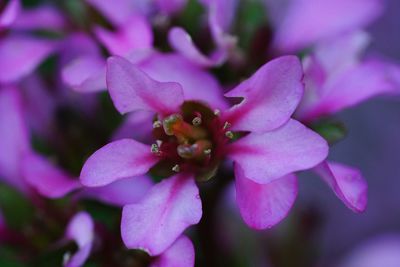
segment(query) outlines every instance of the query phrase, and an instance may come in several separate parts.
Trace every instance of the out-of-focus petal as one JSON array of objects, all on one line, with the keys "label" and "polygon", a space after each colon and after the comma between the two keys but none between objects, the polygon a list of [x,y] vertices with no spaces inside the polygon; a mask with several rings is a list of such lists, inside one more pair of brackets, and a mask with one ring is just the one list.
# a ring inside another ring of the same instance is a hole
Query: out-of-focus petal
[{"label": "out-of-focus petal", "polygon": [[126,119],[113,135],[112,139],[117,140],[125,138],[131,138],[142,143],[151,143],[155,140],[152,137],[154,113],[145,111],[137,111],[129,114]]},{"label": "out-of-focus petal", "polygon": [[72,61],[78,58],[85,57],[101,58],[102,57],[99,45],[86,33],[77,32],[69,34],[63,41],[61,48],[61,52],[59,53],[60,61],[60,66],[64,66],[68,64]]},{"label": "out-of-focus petal", "polygon": [[152,47],[153,40],[153,36],[151,27],[148,22],[144,17],[136,15],[132,17],[126,22],[118,28],[116,32],[112,32],[101,27],[95,27],[95,33],[97,37],[100,41],[108,50],[112,55],[125,55],[136,49],[144,49]]},{"label": "out-of-focus petal", "polygon": [[154,111],[163,115],[167,115],[176,112],[184,99],[182,88],[180,84],[173,82],[162,82],[155,81],[137,67],[122,57],[115,56],[108,59],[107,64],[107,74],[106,76],[108,89],[115,106],[120,113],[125,113],[140,110]]},{"label": "out-of-focus petal", "polygon": [[22,160],[21,167],[24,179],[30,186],[34,188],[42,195],[49,198],[58,198],[62,197],[81,186],[78,179],[73,178],[41,156],[37,154],[33,153],[28,153],[24,155]]},{"label": "out-of-focus petal", "polygon": [[178,52],[193,62],[199,65],[205,67],[217,66],[221,64],[226,60],[227,56],[226,51],[220,49],[215,51],[208,57],[203,54],[194,44],[192,39],[188,33],[183,29],[179,27],[173,27],[168,34],[168,39],[171,46]]},{"label": "out-of-focus petal", "polygon": [[167,14],[173,14],[178,12],[182,10],[186,4],[187,2],[187,0],[171,0],[167,1],[163,0],[155,0],[156,3],[158,8],[162,13]]},{"label": "out-of-focus petal", "polygon": [[0,29],[9,27],[15,21],[21,10],[21,5],[20,0],[10,0],[3,10],[0,14]]},{"label": "out-of-focus petal", "polygon": [[104,59],[99,57],[89,56],[85,56],[76,59],[71,62],[62,69],[62,78],[65,83],[72,88],[77,91],[86,93],[91,92],[103,91],[106,87],[106,63]]},{"label": "out-of-focus petal", "polygon": [[213,108],[225,109],[227,105],[226,99],[222,96],[222,89],[215,78],[207,72],[194,65],[183,57],[175,54],[166,54],[156,53],[139,63],[141,69],[152,78],[160,82],[178,82],[182,87],[185,100],[197,100],[205,102]]},{"label": "out-of-focus petal", "polygon": [[49,40],[45,40],[34,37],[18,35],[10,35],[0,41],[0,83],[7,83],[14,82],[32,72],[40,63],[54,52],[57,47],[57,42]]},{"label": "out-of-focus petal", "polygon": [[128,178],[119,180],[107,185],[102,187],[92,188],[85,188],[82,194],[83,197],[88,198],[95,199],[104,202],[104,203],[119,206],[135,203],[142,199],[152,186],[153,184],[150,178],[146,176],[137,176],[139,177]]},{"label": "out-of-focus petal", "polygon": [[362,212],[366,209],[367,203],[367,191],[368,187],[366,182],[359,170],[342,164],[330,162],[329,163],[325,161],[313,169],[316,173],[320,175],[323,179],[331,188],[340,200],[349,208],[356,212]]},{"label": "out-of-focus petal", "polygon": [[0,88],[0,167],[0,177],[6,180],[10,184],[17,187],[19,189],[24,190],[26,187],[21,177],[20,163],[23,155],[31,150],[29,142],[29,135],[24,116],[23,106],[21,96],[17,88],[11,87]]},{"label": "out-of-focus petal", "polygon": [[301,99],[303,92],[302,78],[303,74],[301,64],[297,57],[293,56],[284,56],[267,63],[263,66],[251,77],[229,92],[224,96],[231,97],[244,97],[242,102],[234,106],[224,114],[226,120],[232,124],[232,130],[250,131],[259,133],[275,129],[288,121]]},{"label": "out-of-focus petal", "polygon": [[328,153],[328,146],[325,140],[320,136],[297,121],[293,120],[289,120],[289,122],[274,131],[268,132],[262,134],[252,133],[231,144],[229,157],[235,161],[243,169],[245,177],[259,183],[263,184],[268,183],[296,171],[305,170],[314,167],[325,159]]},{"label": "out-of-focus petal", "polygon": [[269,183],[263,184],[256,183],[245,176],[243,171],[240,166],[236,164],[235,167],[236,189],[236,197],[238,206],[242,217],[246,224],[255,229],[263,229],[272,227],[286,217],[292,206],[297,196],[298,187],[296,175],[292,174],[287,175]]},{"label": "out-of-focus petal", "polygon": [[122,237],[125,244],[128,248],[142,249],[154,256],[161,254],[177,239],[188,226],[198,223],[202,214],[202,207],[198,189],[193,178],[185,175],[176,175],[161,182],[153,187],[147,195],[138,203],[125,206],[123,210],[121,226]]},{"label": "out-of-focus petal", "polygon": [[190,239],[185,236],[181,236],[163,253],[157,258],[152,262],[151,267],[193,267],[195,260],[195,252],[194,247]]},{"label": "out-of-focus petal", "polygon": [[64,264],[65,267],[78,267],[82,266],[88,257],[92,248],[94,237],[94,224],[92,219],[88,213],[84,212],[80,212],[72,218],[67,227],[65,237],[70,240],[74,240],[78,246],[78,251],[66,262]]},{"label": "out-of-focus petal", "polygon": [[356,30],[367,25],[382,13],[383,9],[383,3],[379,0],[355,0],[351,1],[345,0],[332,1],[318,0],[291,0],[281,22],[277,28],[274,43],[275,48],[281,52],[293,52],[308,46],[316,42],[342,33]]},{"label": "out-of-focus petal", "polygon": [[86,186],[93,187],[103,186],[120,179],[143,175],[158,161],[158,157],[151,153],[150,146],[143,144],[131,139],[122,139],[108,144],[98,150],[88,158],[83,167],[80,176],[82,184]]},{"label": "out-of-focus petal", "polygon": [[365,243],[350,252],[351,254],[337,266],[340,267],[379,267],[383,266],[388,267],[395,267],[400,266],[400,236],[397,234],[387,234],[380,236],[376,237],[369,240]]},{"label": "out-of-focus petal", "polygon": [[21,13],[13,24],[11,29],[24,30],[41,30],[39,29],[48,30],[52,30],[56,31],[64,29],[66,26],[66,22],[64,17],[62,13],[58,9],[53,6],[49,5],[44,5],[35,8],[22,10]]}]

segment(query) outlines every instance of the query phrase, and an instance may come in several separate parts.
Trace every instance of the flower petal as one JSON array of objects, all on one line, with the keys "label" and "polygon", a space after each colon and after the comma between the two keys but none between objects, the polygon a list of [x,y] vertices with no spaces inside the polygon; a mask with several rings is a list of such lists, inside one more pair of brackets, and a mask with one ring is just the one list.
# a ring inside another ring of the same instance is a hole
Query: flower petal
[{"label": "flower petal", "polygon": [[95,56],[84,56],[74,60],[64,67],[62,71],[62,78],[65,83],[69,86],[75,90],[79,92],[95,92],[104,90],[106,87],[106,70],[105,68],[106,64],[105,60],[99,57]]},{"label": "flower petal", "polygon": [[20,164],[23,154],[27,153],[31,150],[29,142],[29,135],[24,115],[24,110],[22,104],[22,97],[17,88],[11,87],[0,88],[0,167],[0,177],[6,180],[10,184],[22,190],[26,188],[26,186],[20,176]]},{"label": "flower petal", "polygon": [[149,4],[145,3],[150,1],[146,0],[134,0],[136,1],[128,0],[118,0],[115,2],[107,0],[86,0],[86,1],[104,15],[109,21],[115,25],[120,25],[124,23],[137,11],[139,11],[141,6],[145,7]]},{"label": "flower petal", "polygon": [[346,206],[351,209],[355,212],[362,212],[366,209],[367,203],[367,192],[368,186],[360,171],[359,170],[342,164],[330,162],[325,161],[314,168],[314,171],[322,177],[324,181],[328,184],[335,193],[339,199],[341,199]]},{"label": "flower petal", "polygon": [[98,200],[108,204],[119,206],[135,203],[142,199],[152,186],[153,184],[150,178],[146,176],[139,176],[130,178],[121,179],[112,183],[102,187],[90,188],[85,188],[82,194],[84,198],[89,198]]},{"label": "flower petal", "polygon": [[282,21],[277,28],[274,43],[275,48],[281,52],[293,52],[306,47],[318,41],[343,33],[359,29],[367,25],[382,13],[383,9],[383,3],[379,0],[355,0],[351,1],[345,0],[330,1],[320,0],[292,0],[289,5]]},{"label": "flower petal", "polygon": [[33,153],[29,153],[23,156],[22,163],[22,172],[25,180],[28,184],[34,188],[42,195],[46,197],[53,198],[59,198],[64,196],[70,192],[80,187],[80,183],[78,179],[74,179],[60,169],[53,165],[47,160],[41,156],[37,154]]},{"label": "flower petal", "polygon": [[166,115],[176,112],[184,100],[182,88],[178,83],[170,82],[161,83],[152,79],[137,67],[128,61],[120,57],[114,57],[108,58],[107,65],[107,74],[106,76],[108,89],[115,106],[120,113],[125,113],[140,110],[145,110],[152,111]]},{"label": "flower petal", "polygon": [[223,63],[226,59],[227,55],[224,50],[218,50],[212,54],[208,57],[201,53],[199,49],[195,45],[192,39],[188,33],[183,29],[179,27],[174,27],[169,31],[168,35],[168,39],[171,46],[178,52],[193,62],[201,66],[206,67],[217,66]]},{"label": "flower petal", "polygon": [[55,51],[57,43],[55,41],[45,40],[27,36],[10,35],[0,41],[0,82],[5,83],[14,82],[33,71],[42,61]]},{"label": "flower petal", "polygon": [[152,47],[153,40],[153,36],[151,27],[148,22],[144,17],[136,15],[132,17],[126,22],[118,28],[116,32],[111,32],[101,27],[95,27],[95,33],[97,37],[100,41],[108,50],[112,55],[119,55],[123,56],[136,49],[143,49]]},{"label": "flower petal", "polygon": [[236,164],[235,167],[236,189],[236,197],[238,206],[243,219],[251,228],[258,229],[265,229],[273,226],[285,218],[293,205],[296,198],[298,189],[297,178],[294,174],[287,175],[269,183],[263,184],[256,183],[245,176],[241,167]]},{"label": "flower petal", "polygon": [[92,219],[88,213],[84,212],[80,212],[72,218],[67,227],[66,234],[65,234],[67,239],[73,240],[77,243],[79,250],[63,265],[66,267],[78,267],[82,266],[88,257],[92,248],[94,237],[94,224]]},{"label": "flower petal", "polygon": [[225,113],[225,120],[229,121],[232,125],[232,130],[250,131],[259,133],[275,129],[287,122],[299,103],[303,93],[302,75],[303,77],[302,67],[297,57],[293,56],[284,56],[271,61],[262,66],[254,75],[226,94],[227,97],[244,97],[243,101],[233,107]]},{"label": "flower petal", "polygon": [[152,78],[160,82],[177,82],[182,86],[185,100],[196,100],[205,102],[213,108],[225,109],[227,105],[226,99],[222,95],[223,90],[215,78],[209,73],[198,67],[183,57],[175,54],[168,54],[154,53],[145,60],[139,63],[140,69],[142,70]]},{"label": "flower petal", "polygon": [[0,29],[9,27],[15,21],[21,10],[21,5],[20,0],[10,0],[5,7],[3,11],[0,15]]},{"label": "flower petal", "polygon": [[231,144],[229,157],[233,159],[243,170],[246,177],[258,183],[265,184],[294,172],[311,168],[315,166],[325,159],[328,153],[328,146],[326,141],[320,136],[297,121],[293,120],[289,120],[285,125],[273,131],[261,134],[252,133]]},{"label": "flower petal", "polygon": [[21,13],[13,24],[11,29],[24,30],[52,30],[57,31],[62,30],[67,26],[66,21],[62,13],[58,9],[51,5],[43,5],[34,8],[26,9],[22,10]]},{"label": "flower petal", "polygon": [[181,236],[165,251],[157,258],[155,260],[150,266],[153,267],[193,267],[195,260],[195,254],[194,247],[190,239],[185,236]]},{"label": "flower petal", "polygon": [[120,179],[143,175],[158,161],[157,157],[151,153],[150,146],[138,142],[131,139],[123,139],[108,144],[98,150],[93,154],[89,158],[85,163],[82,169],[80,177],[82,184],[86,186],[93,187],[103,186]]},{"label": "flower petal", "polygon": [[176,175],[161,182],[153,187],[145,198],[138,203],[125,206],[123,210],[121,226],[122,237],[125,244],[128,248],[135,249],[141,249],[147,251],[150,255],[155,256],[160,254],[166,250],[182,233],[188,226],[198,223],[202,214],[202,208],[198,189],[193,178],[185,175]]}]

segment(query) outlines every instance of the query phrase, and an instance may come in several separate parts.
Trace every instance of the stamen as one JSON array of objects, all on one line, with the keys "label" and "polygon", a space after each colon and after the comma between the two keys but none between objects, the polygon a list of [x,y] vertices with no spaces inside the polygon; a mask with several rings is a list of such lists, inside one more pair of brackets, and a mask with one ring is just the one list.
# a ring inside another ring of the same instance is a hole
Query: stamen
[{"label": "stamen", "polygon": [[151,147],[151,153],[159,155],[160,154],[160,150],[158,144],[152,144]]},{"label": "stamen", "polygon": [[230,139],[233,139],[234,137],[234,135],[232,131],[227,131],[226,133],[225,131],[225,136]]},{"label": "stamen", "polygon": [[215,109],[214,111],[214,115],[219,116],[221,113],[222,112],[218,109]]},{"label": "stamen", "polygon": [[223,128],[223,130],[225,130],[231,127],[231,123],[227,122],[225,122]]},{"label": "stamen", "polygon": [[201,117],[196,116],[192,121],[192,123],[194,126],[198,126],[201,125],[202,121]]},{"label": "stamen", "polygon": [[177,173],[180,171],[180,168],[178,164],[177,164],[172,168],[172,172],[173,171]]},{"label": "stamen", "polygon": [[155,129],[156,128],[160,128],[162,126],[162,122],[158,120],[157,120],[153,122],[153,128]]},{"label": "stamen", "polygon": [[206,155],[210,155],[212,151],[211,149],[206,149],[202,152]]}]

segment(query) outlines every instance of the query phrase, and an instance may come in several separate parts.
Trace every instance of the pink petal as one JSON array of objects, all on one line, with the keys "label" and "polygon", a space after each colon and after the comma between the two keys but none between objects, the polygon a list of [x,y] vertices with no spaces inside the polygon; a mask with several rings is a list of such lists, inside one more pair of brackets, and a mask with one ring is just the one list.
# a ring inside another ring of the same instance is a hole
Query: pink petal
[{"label": "pink petal", "polygon": [[320,0],[292,0],[290,3],[283,20],[277,28],[274,43],[275,48],[282,52],[292,52],[306,47],[316,42],[342,33],[352,31],[364,27],[381,14],[383,9],[383,3],[379,0],[355,0],[351,1],[345,0],[330,1]]},{"label": "pink petal", "polygon": [[161,182],[153,187],[144,199],[138,203],[125,206],[123,210],[121,226],[122,239],[127,247],[133,249],[140,249],[144,250],[153,256],[159,255],[167,249],[182,233],[188,226],[198,223],[202,214],[202,208],[198,189],[193,178],[185,175],[177,175]]},{"label": "pink petal", "polygon": [[263,229],[270,228],[285,218],[293,205],[297,195],[298,188],[296,175],[290,174],[269,183],[263,184],[256,183],[245,176],[243,171],[239,165],[235,165],[236,191],[236,197],[238,206],[243,219],[251,228],[258,229]]},{"label": "pink petal", "polygon": [[17,19],[12,26],[12,29],[25,30],[52,30],[56,31],[63,30],[66,26],[66,22],[64,17],[62,13],[58,9],[53,6],[49,5],[45,5],[34,8],[22,10],[20,14]]},{"label": "pink petal", "polygon": [[97,37],[100,41],[108,50],[112,55],[123,55],[127,54],[133,50],[138,49],[152,48],[153,36],[151,26],[145,18],[141,16],[133,16],[126,22],[118,28],[116,32],[111,32],[103,28],[99,27],[95,28],[95,33]]},{"label": "pink petal", "polygon": [[0,176],[12,185],[22,190],[26,188],[26,186],[21,178],[21,174],[20,163],[23,155],[31,150],[29,140],[29,135],[24,116],[24,110],[22,104],[22,97],[17,88],[11,87],[0,88],[0,167]]},{"label": "pink petal", "polygon": [[82,192],[83,197],[98,200],[108,204],[119,206],[135,203],[142,199],[152,186],[153,184],[150,178],[146,176],[137,176],[139,177],[128,178],[119,180],[107,185],[102,187],[90,188],[85,188],[83,194]]},{"label": "pink petal", "polygon": [[73,217],[69,223],[65,234],[67,239],[73,240],[77,243],[78,247],[78,251],[63,265],[66,267],[79,267],[83,265],[86,260],[89,256],[92,246],[94,238],[94,224],[92,219],[88,213],[84,212],[80,212]]},{"label": "pink petal", "polygon": [[157,258],[152,263],[149,267],[193,267],[195,260],[195,254],[194,247],[190,239],[185,236],[181,236],[165,251]]},{"label": "pink petal", "polygon": [[287,122],[299,103],[303,93],[303,89],[302,78],[303,74],[301,64],[297,57],[293,56],[284,56],[271,61],[267,63],[263,66],[251,77],[229,92],[224,96],[231,97],[242,97],[245,99],[239,104],[234,106],[225,113],[226,120],[232,124],[232,130],[237,130],[257,132],[263,132],[275,129]]},{"label": "pink petal", "polygon": [[62,197],[81,186],[78,179],[73,178],[41,156],[37,154],[33,153],[29,153],[23,156],[22,163],[22,172],[25,180],[28,184],[34,188],[42,195],[49,198],[58,198]]},{"label": "pink petal", "polygon": [[162,13],[167,14],[173,14],[178,12],[182,10],[185,6],[188,0],[171,0],[167,1],[163,0],[155,0],[156,3],[158,8]]},{"label": "pink petal", "polygon": [[0,14],[0,29],[9,27],[15,21],[21,10],[21,4],[19,0],[10,0],[7,4],[4,9]]},{"label": "pink petal", "polygon": [[61,50],[59,54],[60,60],[60,65],[64,66],[68,64],[72,61],[78,58],[102,58],[102,53],[99,46],[97,42],[91,38],[88,34],[79,32],[74,33],[70,33],[67,38],[64,39],[62,43]]},{"label": "pink petal", "polygon": [[314,168],[314,171],[321,176],[326,183],[330,186],[335,193],[339,199],[341,199],[346,206],[351,209],[355,212],[362,212],[366,209],[367,203],[367,192],[368,186],[360,171],[359,170],[342,164],[330,162],[329,163],[325,161]]},{"label": "pink petal", "polygon": [[225,51],[221,50],[214,53],[208,57],[201,53],[199,49],[195,45],[192,40],[189,34],[183,29],[178,27],[173,27],[168,34],[168,39],[170,44],[174,49],[187,58],[193,62],[201,66],[208,67],[213,66],[217,66],[223,63],[226,59],[227,55]]},{"label": "pink petal", "polygon": [[8,36],[0,41],[0,82],[5,83],[14,82],[30,73],[45,59],[56,50],[56,42],[54,41],[37,39],[33,37],[13,35],[14,36]]},{"label": "pink petal", "polygon": [[167,115],[176,112],[184,100],[182,88],[178,83],[170,82],[161,83],[151,79],[148,75],[143,72],[136,66],[121,57],[114,56],[108,59],[107,64],[107,84],[110,94],[115,106],[120,113],[125,113],[140,110],[154,111],[163,115]]},{"label": "pink petal", "polygon": [[197,100],[205,102],[212,108],[226,109],[227,105],[226,99],[222,96],[222,88],[218,83],[214,76],[193,64],[181,56],[174,54],[167,54],[155,53],[139,64],[141,69],[152,78],[160,82],[177,82],[182,86],[185,100]]},{"label": "pink petal", "polygon": [[143,144],[131,139],[122,139],[108,144],[98,150],[88,158],[82,169],[80,177],[82,184],[86,186],[93,187],[103,186],[120,179],[143,175],[158,161],[158,157],[151,153],[150,146]]},{"label": "pink petal", "polygon": [[240,139],[232,144],[230,148],[231,154],[228,156],[233,159],[243,170],[246,177],[258,183],[263,184],[268,183],[296,171],[305,170],[315,166],[325,159],[328,153],[328,146],[325,140],[320,136],[297,121],[293,120],[289,120],[289,122],[274,131],[268,132],[262,134],[252,133]]},{"label": "pink petal", "polygon": [[145,111],[137,111],[131,113],[127,116],[125,120],[120,126],[114,133],[112,139],[117,140],[125,138],[131,138],[142,143],[148,144],[154,142],[152,133],[153,129],[153,123],[154,113]]},{"label": "pink petal", "polygon": [[64,82],[69,86],[75,90],[79,92],[95,92],[105,90],[106,86],[106,71],[105,67],[106,65],[105,60],[99,57],[89,56],[83,56],[85,57],[80,57],[74,60],[64,67],[62,71],[62,78]]}]

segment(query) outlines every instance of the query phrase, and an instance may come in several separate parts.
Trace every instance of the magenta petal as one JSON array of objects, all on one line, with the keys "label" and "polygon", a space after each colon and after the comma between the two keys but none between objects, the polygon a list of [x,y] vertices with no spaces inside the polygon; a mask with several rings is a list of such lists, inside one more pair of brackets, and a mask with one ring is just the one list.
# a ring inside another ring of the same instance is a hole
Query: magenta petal
[{"label": "magenta petal", "polygon": [[342,33],[356,30],[365,26],[382,13],[383,5],[382,1],[378,0],[354,0],[350,1],[346,0],[329,1],[321,0],[291,0],[283,20],[279,24],[274,41],[274,45],[280,52],[292,52],[303,48],[323,39],[332,37]]},{"label": "magenta petal", "polygon": [[342,164],[330,162],[329,163],[325,161],[314,168],[314,171],[321,176],[326,183],[330,186],[335,193],[339,199],[341,199],[346,206],[351,209],[355,212],[362,212],[366,209],[367,203],[367,192],[368,186],[360,171],[359,170]]},{"label": "magenta petal", "polygon": [[155,53],[139,64],[140,68],[152,78],[160,82],[177,82],[182,86],[185,100],[196,100],[205,102],[212,108],[226,109],[227,105],[226,99],[222,95],[223,90],[215,78],[208,72],[200,68],[181,56],[174,54],[167,54]]},{"label": "magenta petal", "polygon": [[5,83],[14,82],[30,73],[38,65],[46,58],[56,50],[56,44],[54,41],[46,40],[41,40],[33,37],[25,36],[19,36],[15,35],[4,38],[0,41],[0,82]]},{"label": "magenta petal", "polygon": [[146,176],[137,176],[139,177],[128,178],[119,180],[105,186],[93,188],[86,188],[82,194],[84,198],[89,198],[98,200],[108,204],[119,206],[135,203],[142,199],[152,186],[153,184],[150,178]]},{"label": "magenta petal", "polygon": [[165,251],[157,258],[153,262],[149,267],[193,267],[195,260],[195,252],[194,247],[190,239],[185,236],[181,236]]},{"label": "magenta petal", "polygon": [[178,12],[184,8],[188,0],[171,0],[167,1],[163,0],[155,0],[156,3],[158,8],[162,13],[167,14],[173,14],[177,12]]},{"label": "magenta petal", "polygon": [[252,133],[230,145],[231,153],[229,157],[233,159],[243,170],[246,177],[258,183],[265,184],[294,172],[311,168],[315,166],[325,159],[328,153],[328,146],[325,140],[320,136],[297,121],[293,120],[289,120],[285,125],[273,131],[260,134]]},{"label": "magenta petal", "polygon": [[107,84],[110,94],[115,106],[120,113],[125,113],[138,110],[145,110],[152,111],[166,115],[176,112],[184,100],[182,87],[178,83],[172,82],[165,82],[163,83],[153,80],[136,66],[121,57],[114,56],[108,59],[107,64]]},{"label": "magenta petal", "polygon": [[34,153],[28,153],[23,157],[22,162],[22,172],[25,180],[28,184],[34,188],[42,195],[51,198],[58,198],[62,197],[81,186],[78,179],[74,179],[60,169],[53,165],[47,160],[39,155]]},{"label": "magenta petal", "polygon": [[133,13],[135,10],[134,5],[135,7],[135,2],[143,2],[143,0],[134,0],[136,1],[128,0],[120,0],[116,1],[102,0],[85,0],[103,14],[109,21],[115,25],[119,25],[125,23]]},{"label": "magenta petal", "polygon": [[153,187],[144,199],[138,203],[125,206],[123,210],[121,226],[122,237],[125,244],[128,248],[144,250],[153,256],[158,255],[165,251],[182,233],[188,226],[198,223],[202,214],[202,207],[198,189],[193,178],[185,175],[177,175],[161,182]]},{"label": "magenta petal", "polygon": [[195,45],[192,40],[189,34],[183,29],[178,27],[173,27],[168,34],[168,39],[170,44],[174,49],[187,58],[193,62],[201,66],[207,67],[219,65],[224,62],[227,56],[226,52],[222,51],[218,51],[213,54],[209,57],[203,55]]},{"label": "magenta petal", "polygon": [[73,240],[77,243],[78,247],[78,251],[66,262],[64,264],[65,267],[79,267],[83,265],[88,257],[92,248],[94,237],[94,224],[92,219],[88,213],[84,212],[80,212],[74,216],[68,224],[65,236],[68,239]]},{"label": "magenta petal", "polygon": [[0,29],[5,28],[6,28],[12,24],[14,24],[13,23],[19,14],[21,10],[21,5],[20,0],[10,0],[5,7],[3,11],[0,15]]},{"label": "magenta petal", "polygon": [[150,146],[138,142],[131,139],[122,139],[108,144],[98,150],[88,158],[82,169],[80,177],[82,184],[86,186],[93,187],[104,186],[120,179],[143,175],[158,161],[158,157],[151,153]]},{"label": "magenta petal", "polygon": [[6,180],[10,184],[22,190],[26,188],[24,183],[20,175],[20,164],[23,155],[31,150],[29,142],[29,135],[24,116],[24,112],[22,104],[22,97],[17,88],[11,87],[4,87],[0,89],[0,171],[0,177]]},{"label": "magenta petal", "polygon": [[111,32],[103,28],[99,27],[95,28],[95,33],[100,41],[108,50],[112,55],[123,55],[127,54],[133,50],[138,49],[144,49],[152,47],[153,40],[153,36],[151,27],[145,18],[141,16],[132,16],[127,22],[120,26],[116,32]]},{"label": "magenta petal", "polygon": [[234,106],[225,113],[226,120],[232,124],[232,130],[237,130],[257,132],[263,132],[275,129],[288,121],[301,99],[303,92],[302,75],[303,77],[302,67],[297,57],[293,56],[284,56],[271,61],[262,66],[254,75],[226,94],[227,97],[242,97],[245,99],[239,104]]},{"label": "magenta petal", "polygon": [[94,92],[101,91],[106,89],[106,79],[105,60],[99,57],[95,56],[86,56],[75,59],[62,69],[62,78],[64,82],[75,90],[79,92]]},{"label": "magenta petal", "polygon": [[11,29],[26,30],[52,30],[56,31],[63,30],[66,25],[66,21],[62,13],[56,7],[49,5],[40,6],[35,8],[28,9],[24,9],[13,24]]},{"label": "magenta petal", "polygon": [[243,171],[239,165],[235,165],[236,191],[236,197],[238,206],[243,219],[251,228],[258,229],[265,229],[273,226],[285,218],[293,205],[297,195],[298,188],[296,175],[290,174],[275,180],[269,183],[263,184],[256,183],[245,176]]}]

